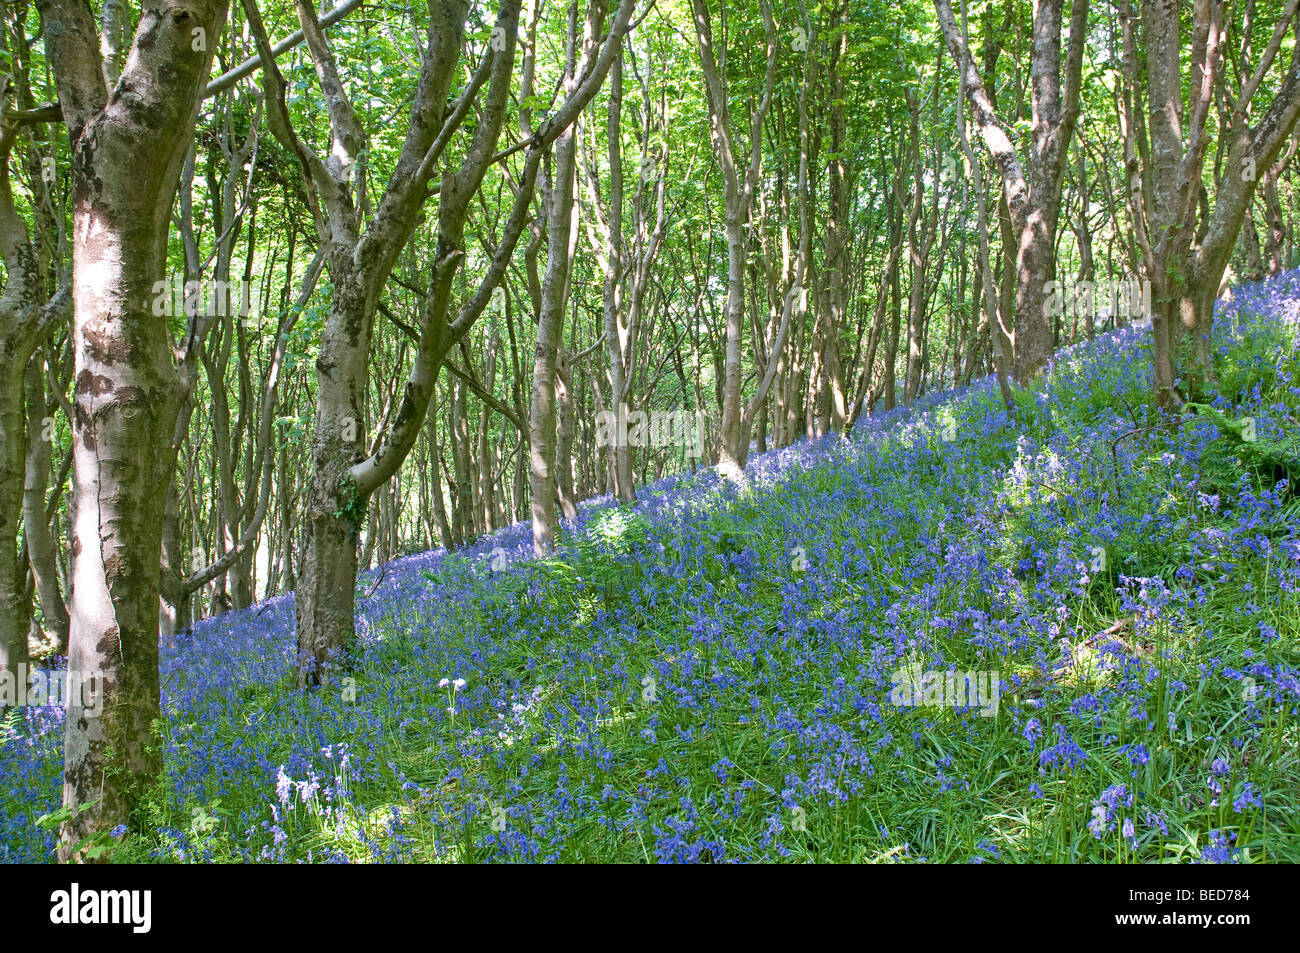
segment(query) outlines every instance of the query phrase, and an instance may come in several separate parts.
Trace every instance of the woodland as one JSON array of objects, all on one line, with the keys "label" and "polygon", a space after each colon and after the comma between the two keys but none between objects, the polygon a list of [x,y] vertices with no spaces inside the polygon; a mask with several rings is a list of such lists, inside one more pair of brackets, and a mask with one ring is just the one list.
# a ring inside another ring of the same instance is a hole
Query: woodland
[{"label": "woodland", "polygon": [[0,11],[0,862],[1297,862],[1300,849],[1300,258],[1294,226],[1300,194],[1300,0],[6,0]]}]

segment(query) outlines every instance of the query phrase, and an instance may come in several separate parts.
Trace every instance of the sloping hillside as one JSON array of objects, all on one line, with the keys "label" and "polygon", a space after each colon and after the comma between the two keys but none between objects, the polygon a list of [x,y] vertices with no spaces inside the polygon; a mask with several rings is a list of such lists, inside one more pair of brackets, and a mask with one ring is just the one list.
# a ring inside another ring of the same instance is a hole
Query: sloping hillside
[{"label": "sloping hillside", "polygon": [[[1058,353],[1049,376],[1007,417],[991,380],[864,423],[848,441],[835,437],[758,456],[740,486],[705,471],[648,488],[634,507],[591,501],[553,559],[533,562],[527,528],[519,525],[455,554],[434,552],[396,561],[361,582],[362,647],[347,681],[308,696],[291,690],[292,599],[198,624],[190,636],[164,646],[164,781],[148,801],[160,840],[118,842],[115,858],[328,860],[917,861],[1300,861],[1300,832],[1293,792],[1300,786],[1300,503],[1295,488],[1300,472],[1300,273],[1239,290],[1217,319],[1217,392],[1174,428],[1160,427],[1150,407],[1148,338],[1134,328]],[[35,708],[7,724],[0,752],[0,849],[9,860],[49,857],[52,824],[36,817],[57,804],[61,713]]]}]

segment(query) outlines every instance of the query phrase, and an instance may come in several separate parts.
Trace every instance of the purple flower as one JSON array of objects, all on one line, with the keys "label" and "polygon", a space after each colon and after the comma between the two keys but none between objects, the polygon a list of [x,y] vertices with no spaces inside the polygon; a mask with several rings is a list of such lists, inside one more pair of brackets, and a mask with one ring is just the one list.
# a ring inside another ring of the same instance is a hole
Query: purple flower
[{"label": "purple flower", "polygon": [[1262,798],[1257,791],[1254,784],[1250,782],[1244,782],[1242,791],[1233,802],[1233,808],[1235,813],[1243,813],[1248,807],[1263,808]]},{"label": "purple flower", "polygon": [[1236,839],[1236,833],[1225,834],[1217,830],[1210,830],[1209,835],[1210,842],[1201,851],[1199,862],[1206,864],[1232,864],[1239,863],[1238,850],[1232,846]]}]

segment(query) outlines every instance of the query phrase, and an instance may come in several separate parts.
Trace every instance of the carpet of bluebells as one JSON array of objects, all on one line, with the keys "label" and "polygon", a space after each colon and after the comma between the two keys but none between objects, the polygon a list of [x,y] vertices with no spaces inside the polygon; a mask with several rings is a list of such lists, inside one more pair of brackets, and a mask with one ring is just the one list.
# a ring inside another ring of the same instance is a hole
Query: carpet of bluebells
[{"label": "carpet of bluebells", "polygon": [[[1295,862],[1300,859],[1300,676],[1300,454],[1300,272],[1237,290],[1217,311],[1214,385],[1179,424],[1163,426],[1151,406],[1149,332],[1128,327],[1064,351],[1009,416],[989,379],[862,422],[848,440],[834,435],[754,457],[742,483],[700,469],[641,489],[636,505],[589,500],[551,560],[532,560],[528,526],[513,526],[461,551],[407,556],[359,581],[359,647],[339,680],[311,694],[294,690],[292,597],[203,622],[163,647],[163,776],[142,805],[137,829],[114,831],[114,860],[364,862],[409,861]],[[50,707],[13,711],[0,731],[0,859],[50,860],[55,836],[40,816],[57,808],[62,712]],[[967,704],[896,704],[896,671],[913,663],[931,672],[998,672],[1002,689],[995,713]]]}]

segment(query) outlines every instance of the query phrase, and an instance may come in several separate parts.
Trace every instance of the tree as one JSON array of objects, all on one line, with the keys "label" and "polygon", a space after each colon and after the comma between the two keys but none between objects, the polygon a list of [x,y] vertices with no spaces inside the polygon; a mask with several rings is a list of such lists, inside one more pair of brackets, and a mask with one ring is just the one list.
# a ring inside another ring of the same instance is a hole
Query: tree
[{"label": "tree", "polygon": [[[724,186],[725,229],[728,256],[722,408],[718,437],[720,470],[733,478],[742,474],[746,462],[753,417],[742,404],[742,351],[745,329],[746,265],[749,221],[762,168],[762,126],[770,106],[776,77],[777,48],[775,23],[766,0],[760,3],[766,38],[766,68],[757,101],[750,113],[744,151],[737,150],[724,59],[715,48],[713,22],[707,0],[692,0],[695,28],[709,112],[710,139]],[[758,405],[750,403],[756,413]]]},{"label": "tree", "polygon": [[71,541],[73,586],[70,599],[69,670],[101,679],[102,711],[94,718],[78,698],[70,699],[65,743],[64,804],[75,811],[62,829],[61,857],[76,857],[90,836],[128,822],[134,805],[159,766],[151,732],[159,713],[158,620],[163,503],[175,460],[171,439],[182,392],[169,325],[151,312],[155,281],[167,273],[165,252],[172,205],[217,42],[228,12],[226,0],[146,0],[122,74],[110,92],[97,29],[85,0],[37,0],[72,154],[74,349],[75,516]]},{"label": "tree", "polygon": [[[16,207],[9,169],[10,158],[22,124],[7,108],[14,89],[0,77],[0,257],[8,277],[0,297],[0,419],[0,672],[18,677],[19,666],[29,660],[28,639],[31,610],[26,583],[26,566],[20,557],[19,525],[24,513],[24,491],[28,473],[28,443],[42,448],[48,470],[48,449],[39,420],[29,421],[25,406],[25,390],[31,378],[26,366],[40,343],[64,315],[71,298],[66,280],[61,280],[53,297],[48,292],[50,255],[33,237]],[[55,589],[51,599],[50,578],[38,570],[38,582],[42,582],[42,601],[48,613],[59,615],[63,605]],[[27,546],[45,539],[28,531]],[[40,493],[40,518],[44,528],[44,493]],[[59,624],[66,639],[66,621]],[[39,387],[39,375],[32,384]]]},{"label": "tree", "polygon": [[979,134],[999,170],[1015,242],[1016,284],[1014,334],[1014,368],[1016,379],[1024,385],[1044,366],[1052,350],[1052,324],[1046,311],[1047,287],[1055,275],[1055,248],[1062,184],[1070,143],[1080,109],[1080,87],[1088,17],[1088,0],[1073,0],[1063,89],[1061,74],[1061,36],[1064,0],[1040,0],[1034,5],[1031,77],[1032,125],[1026,161],[1022,163],[998,116],[973,59],[965,33],[958,25],[950,0],[934,0],[940,26],[957,68]]},{"label": "tree", "polygon": [[[1254,125],[1250,124],[1250,108],[1296,15],[1297,2],[1289,2],[1255,68],[1245,56],[1237,88],[1228,88],[1223,61],[1229,36],[1220,0],[1197,0],[1193,8],[1187,103],[1183,99],[1181,6],[1172,0],[1143,3],[1140,21],[1144,52],[1139,52],[1137,17],[1126,7],[1123,14],[1123,84],[1120,99],[1120,121],[1128,183],[1127,200],[1146,276],[1151,286],[1156,403],[1165,411],[1177,410],[1183,400],[1176,387],[1178,338],[1186,338],[1192,351],[1190,365],[1197,379],[1209,371],[1209,334],[1224,272],[1261,174],[1273,165],[1300,117],[1300,44],[1293,48],[1290,63],[1269,107]],[[1220,119],[1228,154],[1215,184],[1213,211],[1203,184],[1204,163],[1213,138],[1209,124],[1217,98],[1222,104]]]}]

